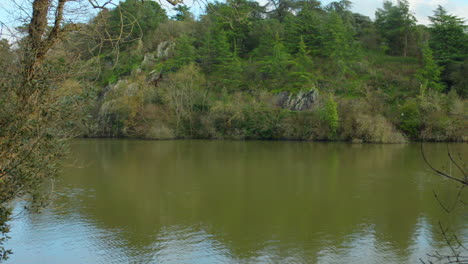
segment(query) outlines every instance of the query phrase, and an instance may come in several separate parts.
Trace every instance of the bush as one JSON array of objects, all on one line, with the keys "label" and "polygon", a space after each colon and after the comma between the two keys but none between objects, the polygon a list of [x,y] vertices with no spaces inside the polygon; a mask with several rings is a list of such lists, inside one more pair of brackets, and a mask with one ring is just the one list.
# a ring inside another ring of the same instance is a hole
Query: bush
[{"label": "bush", "polygon": [[339,110],[341,118],[341,123],[339,133],[340,139],[356,142],[383,143],[399,143],[406,142],[405,137],[397,131],[393,124],[389,121],[381,114],[375,111],[375,108],[371,106],[368,102],[363,99],[348,99],[346,100],[341,100]]},{"label": "bush", "polygon": [[178,137],[193,137],[197,135],[197,130],[200,130],[199,114],[208,112],[210,108],[210,99],[208,96],[208,91],[206,88],[206,82],[204,76],[195,64],[190,64],[183,67],[177,72],[169,75],[168,79],[161,83],[161,90],[162,88],[165,103],[175,116],[175,132]]},{"label": "bush", "polygon": [[400,108],[400,121],[399,128],[403,131],[409,136],[414,139],[418,139],[420,135],[421,121],[421,115],[419,105],[417,99],[408,99]]},{"label": "bush", "polygon": [[334,100],[332,96],[330,95],[319,112],[320,117],[321,121],[325,123],[325,125],[329,128],[330,132],[330,137],[334,136],[338,128],[339,124],[339,118],[337,108],[337,104]]}]

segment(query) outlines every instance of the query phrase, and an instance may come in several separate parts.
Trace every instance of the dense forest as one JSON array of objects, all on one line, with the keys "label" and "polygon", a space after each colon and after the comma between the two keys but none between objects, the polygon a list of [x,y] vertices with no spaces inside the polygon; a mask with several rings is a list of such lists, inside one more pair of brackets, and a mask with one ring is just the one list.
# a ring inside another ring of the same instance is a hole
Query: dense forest
[{"label": "dense forest", "polygon": [[[189,138],[232,139],[338,140],[358,142],[404,142],[410,140],[443,141],[466,141],[466,99],[468,92],[468,32],[463,20],[450,14],[441,6],[434,10],[430,26],[418,25],[407,1],[386,2],[377,10],[375,19],[350,11],[351,1],[344,0],[324,6],[317,0],[270,1],[265,7],[254,1],[234,0],[207,4],[204,13],[195,18],[188,6],[178,5],[170,18],[157,2],[126,0],[114,8],[102,11],[88,23],[77,24],[48,54],[47,67],[56,75],[52,83],[64,102],[72,100],[81,106],[65,124],[79,137],[130,137],[151,139]],[[14,63],[15,49],[3,40],[1,47],[3,68]]]}]

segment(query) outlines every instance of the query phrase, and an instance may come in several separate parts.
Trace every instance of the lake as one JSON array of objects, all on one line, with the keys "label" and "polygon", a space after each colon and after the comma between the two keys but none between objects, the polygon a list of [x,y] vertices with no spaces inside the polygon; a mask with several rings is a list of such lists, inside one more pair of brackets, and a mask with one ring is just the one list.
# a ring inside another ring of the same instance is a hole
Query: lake
[{"label": "lake", "polygon": [[[202,140],[152,141],[106,139],[75,140],[72,145],[72,159],[65,161],[62,175],[54,186],[54,196],[50,204],[39,214],[32,214],[22,210],[23,202],[16,203],[10,241],[6,245],[14,251],[8,263],[417,263],[420,259],[427,260],[426,254],[448,250],[439,228],[439,221],[456,233],[461,240],[468,244],[468,214],[466,205],[447,215],[434,197],[435,191],[445,203],[456,200],[457,188],[452,182],[430,173],[420,156],[420,144],[371,145],[366,144],[254,141],[206,141]],[[424,145],[429,160],[440,167],[455,171],[449,164],[447,156],[447,144],[428,144]],[[467,144],[448,144],[453,153],[466,159],[468,152]]]}]

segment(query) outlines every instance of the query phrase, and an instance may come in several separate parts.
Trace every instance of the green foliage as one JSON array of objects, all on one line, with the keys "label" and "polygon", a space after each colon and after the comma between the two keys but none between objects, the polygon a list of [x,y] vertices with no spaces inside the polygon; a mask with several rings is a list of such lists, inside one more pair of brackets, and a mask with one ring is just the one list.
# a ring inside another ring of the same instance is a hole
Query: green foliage
[{"label": "green foliage", "polygon": [[5,260],[12,251],[4,249],[4,243],[8,238],[7,234],[9,230],[7,223],[9,219],[11,202],[18,198],[25,198],[28,202],[27,209],[34,210],[47,199],[47,193],[40,195],[40,190],[55,179],[60,168],[58,161],[67,153],[67,140],[75,135],[74,124],[80,119],[83,112],[80,104],[85,103],[81,89],[81,85],[71,87],[65,84],[74,77],[69,63],[74,58],[62,50],[63,46],[56,45],[53,49],[49,50],[43,61],[33,60],[29,61],[20,59],[31,46],[30,42],[24,40],[14,53],[4,41],[0,42],[1,67],[7,67],[2,69],[0,75],[0,169],[0,260]]},{"label": "green foliage", "polygon": [[246,51],[246,44],[248,41],[248,36],[252,23],[260,19],[260,15],[265,11],[263,6],[262,8],[258,2],[246,0],[232,0],[225,3],[217,2],[208,4],[206,8],[206,15],[205,19],[208,19],[211,23],[212,28],[216,33],[220,32],[224,32],[228,42],[231,46],[231,48],[237,50],[238,54],[243,55]]},{"label": "green foliage", "polygon": [[208,31],[202,40],[202,45],[200,49],[200,63],[205,72],[212,72],[213,68],[223,63],[227,57],[233,56],[232,54],[226,33],[223,31],[218,32]]},{"label": "green foliage", "polygon": [[[7,234],[9,233],[10,229],[9,225],[5,224],[6,223],[10,220],[11,216],[11,210],[8,206],[3,205],[1,206],[0,207],[0,223],[4,223],[0,226],[0,245],[2,245],[10,238]],[[13,253],[11,249],[6,249],[2,246],[0,249],[0,261],[4,261],[8,260],[9,256],[9,255]]]},{"label": "green foliage", "polygon": [[419,105],[416,99],[410,99],[405,102],[400,108],[400,124],[399,128],[412,138],[414,139],[418,139],[420,135],[421,119],[421,115]]},{"label": "green foliage", "polygon": [[[125,108],[133,101],[116,100],[119,111],[109,111],[107,129],[123,136],[136,135],[167,138],[171,136],[205,138],[273,138],[334,140],[338,139],[369,142],[405,142],[405,135],[416,140],[422,136],[436,140],[459,140],[460,120],[446,112],[436,115],[434,109],[450,109],[442,100],[428,99],[443,91],[445,86],[462,94],[466,90],[465,63],[453,60],[442,72],[431,52],[432,31],[423,26],[416,26],[407,1],[385,2],[383,8],[377,11],[377,19],[375,23],[367,17],[350,11],[350,1],[337,1],[323,7],[316,1],[277,1],[269,12],[256,3],[244,0],[223,2],[210,3],[200,20],[191,20],[187,7],[179,6],[174,20],[161,23],[142,44],[143,48],[126,46],[121,53],[118,65],[103,69],[103,83],[116,83],[125,79],[146,91],[136,107]],[[331,95],[331,99],[327,97],[308,113],[293,113],[273,105],[276,92],[295,94],[316,89]],[[161,43],[171,43],[168,56],[156,57],[156,52]],[[153,90],[134,78],[142,78],[152,70]],[[101,108],[108,105],[111,93],[107,92]],[[389,56],[381,53],[380,44],[388,47]],[[229,105],[234,102],[239,105],[220,107],[220,100]],[[194,103],[189,97],[197,98],[205,103]],[[187,79],[202,80],[187,84]],[[115,61],[109,57],[108,61],[112,66]],[[341,105],[348,98],[352,103]],[[449,124],[445,131],[440,124]],[[155,80],[155,72],[162,73]],[[266,91],[270,96],[259,96]],[[374,103],[365,102],[372,99]]]},{"label": "green foliage", "polygon": [[185,5],[179,5],[174,8],[174,11],[176,11],[176,14],[171,18],[178,21],[183,21],[192,20],[194,19],[189,7]]},{"label": "green foliage", "polygon": [[416,23],[416,19],[410,11],[409,2],[406,0],[398,0],[396,6],[392,2],[387,0],[383,4],[383,8],[376,11],[376,18],[375,23],[377,28],[389,49],[389,53],[393,55],[400,55],[407,56],[409,43],[411,35],[414,31]]},{"label": "green foliage", "polygon": [[463,61],[464,62],[458,63],[454,63],[446,66],[445,71],[444,70],[446,77],[448,74],[447,80],[451,85],[454,90],[456,90],[459,95],[463,98],[468,98],[468,78],[465,76],[468,76],[468,58]]},{"label": "green foliage", "polygon": [[302,37],[301,38],[299,44],[299,51],[294,57],[291,70],[288,76],[291,81],[288,86],[288,90],[295,92],[303,90],[309,90],[314,87],[317,76],[312,72],[314,68],[314,64],[306,45]]},{"label": "green foliage", "polygon": [[321,50],[320,54],[324,56],[329,57],[332,61],[338,68],[340,73],[346,72],[347,68],[347,64],[351,61],[356,50],[357,49],[354,43],[352,32],[346,25],[343,21],[340,15],[336,12],[331,12],[328,16],[326,21],[327,27],[323,30],[322,43],[323,47]]},{"label": "green foliage", "polygon": [[285,22],[286,32],[286,38],[289,44],[288,46],[292,51],[296,51],[295,49],[300,41],[301,37],[313,55],[318,54],[323,46],[322,43],[322,25],[325,25],[324,18],[325,14],[319,9],[314,7],[312,8],[304,8],[296,15],[298,16],[288,18]]},{"label": "green foliage", "polygon": [[439,6],[434,12],[434,16],[429,17],[432,23],[429,29],[431,36],[429,44],[434,53],[434,57],[438,64],[444,68],[442,72],[442,80],[449,88],[454,87],[460,95],[466,98],[468,94],[467,73],[468,63],[468,36],[467,27],[462,19],[447,13],[447,12],[443,7]]},{"label": "green foliage", "polygon": [[163,66],[166,71],[176,71],[182,67],[191,63],[194,62],[197,57],[197,53],[196,49],[193,45],[195,39],[187,35],[183,35],[176,39],[173,57],[164,62]]},{"label": "green foliage", "polygon": [[448,14],[446,10],[441,6],[439,5],[435,11],[433,16],[429,17],[431,24],[429,29],[431,33],[430,44],[431,47],[434,52],[435,58],[441,65],[446,65],[454,61],[461,61],[467,57],[468,41],[468,34],[466,30],[467,28],[464,24],[464,20],[455,16]]},{"label": "green foliage", "polygon": [[443,90],[443,86],[440,82],[441,67],[437,65],[433,58],[431,49],[428,44],[424,44],[422,50],[422,58],[423,66],[417,73],[417,77],[421,84],[421,89],[425,90],[430,89],[435,91],[439,91],[439,92]]},{"label": "green foliage", "polygon": [[104,60],[108,62],[108,64],[101,65],[104,67],[102,71],[101,82],[103,85],[112,84],[116,83],[120,77],[126,76],[139,67],[143,58],[143,56],[137,51],[123,51],[116,55],[112,54],[112,53],[104,57]]},{"label": "green foliage", "polygon": [[280,38],[277,33],[273,41],[269,39],[263,39],[261,44],[256,52],[258,55],[263,54],[263,57],[260,57],[260,71],[262,74],[262,80],[268,79],[271,83],[267,84],[272,90],[283,89],[284,82],[285,80],[284,76],[287,74],[289,66],[291,65],[291,55],[287,52],[282,40]]},{"label": "green foliage", "polygon": [[331,95],[330,95],[324,103],[324,105],[320,111],[320,117],[321,121],[325,123],[328,127],[330,130],[332,137],[336,133],[339,126],[339,119],[337,107],[337,104]]},{"label": "green foliage", "polygon": [[157,2],[151,1],[125,0],[124,2],[120,2],[118,6],[109,12],[108,17],[108,21],[106,26],[106,30],[110,36],[109,37],[123,42],[127,42],[141,38],[151,31],[156,29],[159,24],[167,20],[167,16],[165,12]]}]

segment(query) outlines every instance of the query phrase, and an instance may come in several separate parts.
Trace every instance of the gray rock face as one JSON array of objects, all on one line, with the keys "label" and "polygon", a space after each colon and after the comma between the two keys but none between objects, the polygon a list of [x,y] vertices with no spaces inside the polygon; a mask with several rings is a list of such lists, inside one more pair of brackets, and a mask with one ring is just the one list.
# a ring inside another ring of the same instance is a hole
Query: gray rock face
[{"label": "gray rock face", "polygon": [[153,84],[156,88],[161,80],[162,80],[163,76],[162,72],[157,70],[154,70],[150,72],[147,79],[147,82]]},{"label": "gray rock face", "polygon": [[283,108],[288,109],[294,111],[302,111],[311,110],[318,101],[318,97],[319,93],[315,88],[307,92],[300,92],[296,94],[291,94],[287,92],[283,92],[278,95],[277,100],[277,105]]},{"label": "gray rock face", "polygon": [[153,68],[156,63],[156,59],[154,54],[150,53],[146,53],[148,54],[145,54],[144,58],[141,64],[141,68],[144,69],[149,69]]},{"label": "gray rock face", "polygon": [[171,41],[164,41],[160,43],[157,48],[157,58],[163,59],[161,58],[167,58],[169,55],[170,51],[174,48],[175,45],[176,44]]}]

